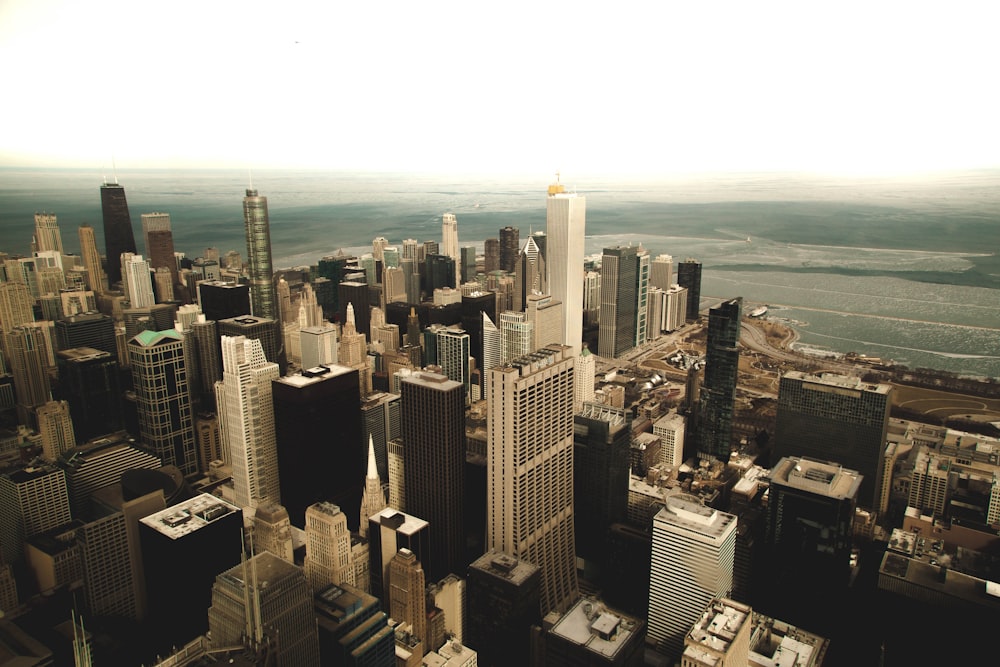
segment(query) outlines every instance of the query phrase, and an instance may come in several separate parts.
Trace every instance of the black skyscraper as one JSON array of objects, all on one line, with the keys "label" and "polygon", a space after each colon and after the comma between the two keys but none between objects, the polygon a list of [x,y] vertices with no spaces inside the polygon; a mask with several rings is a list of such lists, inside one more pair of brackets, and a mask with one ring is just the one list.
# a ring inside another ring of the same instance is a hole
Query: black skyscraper
[{"label": "black skyscraper", "polygon": [[57,354],[59,371],[59,397],[69,403],[76,441],[81,443],[95,437],[123,429],[123,416],[119,375],[119,366],[115,357],[105,351],[87,347],[76,347],[63,350]]},{"label": "black skyscraper", "polygon": [[689,322],[695,321],[699,318],[700,302],[700,293],[702,266],[700,262],[690,258],[679,264],[677,268],[677,283],[688,290],[687,310],[686,319]]},{"label": "black skyscraper", "polygon": [[124,188],[117,183],[111,184],[104,183],[101,188],[103,223],[107,261],[107,272],[110,285],[122,281],[120,255],[125,252],[137,253],[136,244]]},{"label": "black skyscraper", "polygon": [[198,284],[198,299],[207,320],[213,320],[217,321],[251,314],[250,297],[250,286],[243,284],[228,283],[220,281],[203,281]]},{"label": "black skyscraper", "polygon": [[701,390],[698,447],[699,458],[713,458],[728,463],[731,447],[735,392],[737,383],[742,296],[722,303],[709,311],[705,374]]},{"label": "black skyscraper", "polygon": [[500,253],[500,269],[509,273],[514,273],[517,257],[519,253],[519,229],[509,226],[499,229]]}]

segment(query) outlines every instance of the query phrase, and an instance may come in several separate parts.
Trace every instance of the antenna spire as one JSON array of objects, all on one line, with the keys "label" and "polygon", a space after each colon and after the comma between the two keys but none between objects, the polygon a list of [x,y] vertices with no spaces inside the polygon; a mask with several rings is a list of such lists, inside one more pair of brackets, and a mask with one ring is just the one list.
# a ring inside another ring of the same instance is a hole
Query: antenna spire
[{"label": "antenna spire", "polygon": [[113,153],[112,157],[113,167],[113,172],[115,185],[119,184],[117,173],[116,164],[115,158]]},{"label": "antenna spire", "polygon": [[248,167],[248,171],[249,189],[253,191],[252,174],[252,169]]}]

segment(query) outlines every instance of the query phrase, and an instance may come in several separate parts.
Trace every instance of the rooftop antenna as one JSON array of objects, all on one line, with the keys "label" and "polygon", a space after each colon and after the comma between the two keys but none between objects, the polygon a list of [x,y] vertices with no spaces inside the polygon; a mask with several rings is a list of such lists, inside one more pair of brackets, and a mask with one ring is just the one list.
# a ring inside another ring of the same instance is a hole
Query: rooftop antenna
[{"label": "rooftop antenna", "polygon": [[248,167],[248,171],[249,189],[253,191],[252,176],[252,168]]},{"label": "rooftop antenna", "polygon": [[113,165],[113,173],[114,177],[115,185],[119,184],[117,175],[116,164],[115,158],[113,153],[112,159]]}]

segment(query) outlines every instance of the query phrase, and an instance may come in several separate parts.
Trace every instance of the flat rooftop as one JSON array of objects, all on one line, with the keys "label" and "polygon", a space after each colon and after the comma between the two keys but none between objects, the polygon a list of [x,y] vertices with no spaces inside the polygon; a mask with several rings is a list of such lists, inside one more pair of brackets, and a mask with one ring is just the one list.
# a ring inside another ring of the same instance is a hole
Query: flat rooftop
[{"label": "flat rooftop", "polygon": [[863,477],[859,472],[844,468],[836,463],[819,461],[803,457],[783,457],[773,468],[770,477],[770,482],[793,488],[807,491],[828,497],[842,499],[856,497]]},{"label": "flat rooftop", "polygon": [[425,528],[429,525],[427,521],[410,515],[390,507],[388,507],[373,516],[369,520],[374,520],[381,525],[390,526],[394,528],[397,532],[407,535],[412,535]]},{"label": "flat rooftop", "polygon": [[713,664],[717,657],[714,653],[725,653],[744,625],[750,622],[752,612],[750,607],[728,599],[714,598],[686,636],[684,655],[705,664]]},{"label": "flat rooftop", "polygon": [[326,379],[340,376],[355,371],[353,369],[335,364],[327,364],[308,369],[304,369],[300,374],[284,376],[273,380],[275,382],[284,384],[295,387],[303,387],[318,383]]},{"label": "flat rooftop", "polygon": [[202,528],[221,518],[239,510],[239,508],[218,497],[205,493],[155,513],[141,519],[140,522],[170,538],[175,540]]},{"label": "flat rooftop", "polygon": [[664,500],[664,508],[659,511],[654,518],[654,525],[657,521],[666,523],[681,529],[715,539],[725,534],[736,523],[736,516],[706,506],[695,496],[688,494],[681,493],[667,496]]},{"label": "flat rooftop", "polygon": [[599,602],[581,598],[555,624],[549,632],[570,642],[584,647],[588,650],[610,659],[619,653],[641,626],[641,622],[618,612],[612,611]]},{"label": "flat rooftop", "polygon": [[513,584],[518,585],[526,581],[538,570],[537,566],[507,554],[495,552],[488,552],[470,564],[469,568],[489,573],[494,576],[508,580]]},{"label": "flat rooftop", "polygon": [[788,371],[784,377],[799,380],[805,383],[830,387],[883,394],[888,394],[892,388],[890,384],[865,382],[859,377],[842,375],[831,373],[811,374],[799,371]]}]

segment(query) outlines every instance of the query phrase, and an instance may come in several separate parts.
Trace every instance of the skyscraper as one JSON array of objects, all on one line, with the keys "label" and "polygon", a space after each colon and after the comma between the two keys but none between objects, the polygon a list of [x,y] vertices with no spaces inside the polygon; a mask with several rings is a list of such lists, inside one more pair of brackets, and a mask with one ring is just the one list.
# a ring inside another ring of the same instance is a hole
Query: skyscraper
[{"label": "skyscraper", "polygon": [[198,461],[194,435],[194,423],[182,337],[176,330],[171,329],[164,331],[143,331],[128,341],[127,346],[138,411],[141,444],[147,447],[167,465],[176,465],[185,475],[198,472]]},{"label": "skyscraper", "polygon": [[22,555],[22,545],[25,539],[65,524],[71,520],[70,507],[65,476],[60,468],[46,464],[10,470],[0,475],[0,527],[2,560],[8,563],[19,561]]},{"label": "skyscraper", "polygon": [[247,188],[243,202],[243,206],[248,263],[248,270],[251,289],[252,312],[255,316],[276,320],[280,317],[275,295],[267,198],[258,195],[257,189]]},{"label": "skyscraper", "polygon": [[674,284],[673,275],[673,257],[668,254],[660,254],[651,262],[650,285],[665,291],[669,289]]},{"label": "skyscraper", "polygon": [[705,459],[715,459],[728,463],[732,445],[732,440],[734,405],[739,363],[739,341],[741,329],[741,316],[742,296],[721,303],[710,310],[707,338],[705,373],[700,395],[698,430],[698,457]]},{"label": "skyscraper", "polygon": [[313,591],[317,592],[329,585],[346,583],[355,586],[354,569],[351,560],[351,534],[348,528],[346,516],[338,505],[328,502],[320,502],[310,505],[305,511],[305,521],[306,553],[304,563],[305,575]]},{"label": "skyscraper", "polygon": [[56,215],[45,213],[34,213],[35,229],[35,251],[53,251],[63,254],[63,245]]},{"label": "skyscraper", "polygon": [[149,262],[144,260],[143,256],[130,253],[123,253],[121,257],[122,276],[126,294],[132,308],[147,308],[153,306],[155,302],[151,279]]},{"label": "skyscraper", "polygon": [[509,554],[538,566],[541,571],[541,614],[562,609],[578,595],[575,552],[573,497],[573,434],[574,356],[571,346],[550,346],[491,370],[488,385],[487,548]]},{"label": "skyscraper", "polygon": [[111,287],[122,280],[120,258],[123,253],[128,252],[135,254],[137,250],[130,215],[128,209],[124,188],[116,182],[112,184],[104,183],[101,187],[101,197],[107,264],[108,281]]},{"label": "skyscraper", "polygon": [[859,472],[863,477],[858,495],[858,503],[868,508],[879,508],[878,500],[893,390],[890,384],[865,382],[860,378],[826,373],[815,375],[790,370],[780,380],[774,442],[774,457],[805,456],[825,461],[832,461]]},{"label": "skyscraper", "polygon": [[280,376],[277,364],[266,360],[261,341],[240,336],[232,337],[223,335],[221,339],[223,366],[223,380],[216,384],[217,411],[224,446],[229,452],[229,460],[233,467],[234,503],[242,508],[255,507],[260,504],[281,503],[272,391],[272,381]]},{"label": "skyscraper", "polygon": [[455,286],[461,284],[461,271],[460,273],[461,262],[460,251],[458,241],[457,221],[455,215],[450,213],[443,214],[442,225],[442,236],[441,253],[453,259],[455,268]]},{"label": "skyscraper", "polygon": [[509,273],[514,273],[520,246],[519,241],[519,229],[511,226],[507,226],[499,230],[500,252],[500,269]]},{"label": "skyscraper", "polygon": [[361,510],[359,520],[359,531],[362,537],[367,537],[369,526],[368,519],[387,507],[387,503],[378,472],[376,462],[374,444],[371,436],[369,436],[368,457],[368,467],[365,480],[365,486],[362,497]]},{"label": "skyscraper", "polygon": [[389,601],[389,563],[399,550],[405,548],[414,553],[419,561],[425,560],[429,551],[429,523],[422,519],[388,507],[369,519],[368,537],[370,546],[369,552],[370,564],[370,590],[385,602]]},{"label": "skyscraper", "polygon": [[637,306],[638,266],[637,248],[629,246],[619,246],[604,249],[601,272],[601,310],[600,314],[599,355],[608,358],[617,358],[635,347]]},{"label": "skyscraper", "polygon": [[93,226],[85,224],[78,227],[78,235],[82,259],[87,272],[87,286],[96,293],[101,293],[107,289],[107,281],[105,273],[102,267],[100,256],[96,244]]},{"label": "skyscraper", "polygon": [[700,294],[702,267],[701,263],[692,258],[688,258],[677,266],[677,283],[688,290],[688,298],[687,305],[686,320],[690,322],[696,321],[699,317],[700,305]]},{"label": "skyscraper", "polygon": [[34,410],[51,400],[51,390],[48,377],[45,371],[47,351],[44,331],[40,328],[32,326],[18,326],[6,335],[6,351],[14,381],[18,422],[32,428],[36,425]]},{"label": "skyscraper", "polygon": [[12,280],[0,284],[0,329],[4,333],[10,333],[15,327],[34,322],[33,306],[34,300],[27,286],[20,282]]},{"label": "skyscraper", "polygon": [[80,443],[92,438],[119,430],[123,427],[123,417],[118,364],[116,358],[104,351],[86,347],[62,349],[58,354],[60,396],[68,402],[75,434]]},{"label": "skyscraper", "polygon": [[574,386],[574,413],[580,412],[584,403],[594,401],[595,393],[596,359],[590,351],[588,346],[584,343],[580,354],[576,360]]},{"label": "skyscraper", "polygon": [[170,215],[166,213],[153,212],[141,214],[141,218],[145,247],[145,253],[152,269],[165,268],[169,269],[171,276],[171,284],[178,284],[177,263],[171,226]]},{"label": "skyscraper", "polygon": [[465,450],[465,389],[463,385],[440,374],[423,371],[415,373],[401,382],[402,430],[406,445],[405,490],[408,511],[430,522],[430,552],[425,563],[432,579],[437,580],[453,572],[463,572],[467,563],[464,559],[465,546],[464,485]]},{"label": "skyscraper", "polygon": [[655,640],[658,651],[676,660],[681,656],[685,636],[712,598],[729,596],[732,585],[737,520],[735,516],[704,506],[697,497],[685,494],[666,496],[664,508],[654,516],[648,614],[648,639]]},{"label": "skyscraper", "polygon": [[552,296],[564,304],[564,342],[578,352],[582,341],[583,274],[586,199],[574,193],[567,193],[563,185],[558,182],[548,187],[546,222],[547,246],[544,254],[549,271],[549,290]]},{"label": "skyscraper", "polygon": [[410,634],[422,642],[423,648],[418,651],[422,656],[428,649],[425,577],[421,563],[413,552],[403,547],[391,559],[388,570],[389,582],[389,596],[386,602],[391,618],[400,622],[402,626],[409,628]]},{"label": "skyscraper", "polygon": [[43,455],[45,459],[53,463],[64,452],[76,446],[76,440],[68,401],[62,400],[60,401],[50,401],[37,408],[36,413],[39,434],[41,434]]}]

